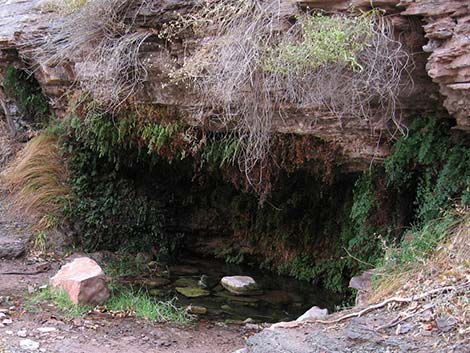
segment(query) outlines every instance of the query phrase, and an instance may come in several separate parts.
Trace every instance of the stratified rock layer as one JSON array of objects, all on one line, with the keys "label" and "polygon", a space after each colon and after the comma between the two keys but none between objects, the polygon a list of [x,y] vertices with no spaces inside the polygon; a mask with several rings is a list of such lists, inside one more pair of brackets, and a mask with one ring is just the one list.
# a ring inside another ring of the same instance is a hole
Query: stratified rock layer
[{"label": "stratified rock layer", "polygon": [[[442,107],[439,91],[445,98],[445,107],[457,119],[458,129],[469,130],[470,57],[469,52],[470,15],[469,4],[467,0],[377,0],[332,0],[308,1],[282,0],[283,9],[287,11],[294,9],[296,5],[323,10],[328,13],[347,11],[351,6],[357,9],[366,10],[376,7],[383,9],[392,22],[401,41],[414,55],[415,70],[411,73],[414,84],[404,92],[401,98],[401,109],[404,123],[419,115],[428,115]],[[342,156],[337,162],[343,171],[367,169],[371,162],[381,162],[389,153],[389,141],[396,130],[382,119],[373,122],[355,118],[345,118],[340,121],[323,107],[308,109],[291,108],[282,116],[276,117],[272,128],[274,132],[313,135],[342,149]],[[32,38],[40,38],[46,34],[51,18],[59,15],[49,12],[40,12],[42,0],[0,0],[0,83],[7,66],[12,65],[21,68],[36,67],[34,74],[59,117],[66,111],[67,99],[65,94],[74,80],[74,71],[79,62],[51,67],[40,63],[32,63],[27,60],[29,48],[25,44]],[[133,100],[137,102],[170,107],[183,112],[198,104],[197,98],[168,80],[168,68],[183,64],[187,52],[193,51],[201,44],[201,40],[192,37],[189,30],[177,41],[165,46],[157,36],[149,37],[142,49],[142,54],[148,70],[148,78],[142,91]],[[144,29],[155,28],[176,18],[178,13],[185,13],[194,6],[194,0],[175,0],[171,1],[156,1],[151,13],[140,13],[136,23]],[[201,122],[188,120],[188,124],[197,125]],[[430,54],[423,52],[423,45]],[[425,22],[423,31],[421,19]]]},{"label": "stratified rock layer", "polygon": [[457,128],[470,132],[470,2],[466,0],[402,0],[399,6],[405,8],[401,15],[406,16],[423,16],[425,35],[429,42],[423,49],[430,53],[426,69],[433,81],[439,83],[441,94],[446,98],[444,104],[447,109],[457,120]]}]

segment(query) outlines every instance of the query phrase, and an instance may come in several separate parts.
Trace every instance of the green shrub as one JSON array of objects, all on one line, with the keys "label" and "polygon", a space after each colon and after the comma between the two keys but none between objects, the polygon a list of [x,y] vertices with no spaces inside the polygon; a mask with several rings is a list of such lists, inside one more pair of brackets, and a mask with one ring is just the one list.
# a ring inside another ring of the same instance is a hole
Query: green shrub
[{"label": "green shrub", "polygon": [[395,144],[392,154],[385,162],[385,170],[390,186],[402,192],[416,192],[415,206],[416,210],[416,221],[422,223],[435,219],[445,210],[460,202],[465,205],[469,205],[470,181],[470,148],[460,143],[453,142],[451,137],[449,121],[430,118],[428,119],[416,119],[410,127],[409,135],[401,139]]},{"label": "green shrub", "polygon": [[321,67],[331,64],[341,64],[347,66],[353,70],[363,70],[357,59],[358,53],[362,50],[372,36],[374,27],[374,17],[370,14],[354,17],[336,16],[328,16],[317,13],[313,15],[306,15],[298,18],[301,27],[302,39],[299,43],[283,42],[274,48],[268,48],[266,56],[263,62],[263,68],[267,71],[277,73],[286,74],[307,69],[315,70]]},{"label": "green shrub", "polygon": [[443,215],[430,220],[421,225],[415,225],[406,231],[406,238],[396,246],[389,247],[382,261],[378,262],[378,267],[385,272],[403,272],[419,264],[424,264],[429,255],[446,239],[448,235],[452,233],[452,229],[458,225],[461,220],[451,211],[447,211]]}]

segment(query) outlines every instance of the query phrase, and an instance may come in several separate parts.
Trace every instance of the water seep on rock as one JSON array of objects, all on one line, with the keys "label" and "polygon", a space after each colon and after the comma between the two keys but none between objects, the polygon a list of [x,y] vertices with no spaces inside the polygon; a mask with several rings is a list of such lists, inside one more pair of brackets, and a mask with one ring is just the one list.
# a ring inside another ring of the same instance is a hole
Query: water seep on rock
[{"label": "water seep on rock", "polygon": [[248,276],[227,276],[222,278],[221,283],[224,288],[231,293],[235,295],[257,295],[261,293],[257,284],[253,278]]}]

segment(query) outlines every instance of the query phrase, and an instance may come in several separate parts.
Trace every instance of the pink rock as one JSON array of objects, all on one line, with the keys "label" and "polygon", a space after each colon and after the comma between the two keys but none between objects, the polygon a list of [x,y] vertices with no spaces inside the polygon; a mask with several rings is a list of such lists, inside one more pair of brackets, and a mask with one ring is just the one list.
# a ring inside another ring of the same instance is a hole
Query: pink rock
[{"label": "pink rock", "polygon": [[99,305],[104,303],[109,298],[110,293],[105,275],[100,266],[92,259],[85,257],[75,259],[62,267],[55,276],[50,279],[50,284],[52,288],[58,288],[64,290],[68,295],[73,303],[77,304],[94,305]]}]

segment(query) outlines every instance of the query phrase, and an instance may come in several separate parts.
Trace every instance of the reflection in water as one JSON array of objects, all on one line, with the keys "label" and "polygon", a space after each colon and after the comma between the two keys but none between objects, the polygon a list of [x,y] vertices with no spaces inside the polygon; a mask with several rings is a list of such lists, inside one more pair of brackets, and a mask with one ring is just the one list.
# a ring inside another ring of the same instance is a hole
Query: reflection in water
[{"label": "reflection in water", "polygon": [[[151,294],[162,297],[172,297],[176,295],[179,300],[177,305],[186,306],[191,305],[206,308],[207,312],[205,318],[216,320],[226,319],[233,320],[245,320],[249,318],[261,322],[273,322],[291,320],[295,319],[313,306],[317,306],[333,310],[335,305],[339,304],[344,298],[306,282],[300,281],[290,278],[276,275],[269,272],[264,272],[248,267],[226,264],[218,260],[190,258],[174,266],[170,266],[167,275],[169,281],[163,281],[164,285],[156,289],[148,289]],[[244,275],[253,277],[262,290],[262,294],[251,296],[233,296],[218,283],[223,276]],[[187,295],[201,295],[203,296],[190,298],[178,292],[183,292]],[[175,290],[183,287],[187,290]],[[200,288],[207,289],[201,292]]]}]

